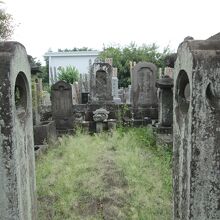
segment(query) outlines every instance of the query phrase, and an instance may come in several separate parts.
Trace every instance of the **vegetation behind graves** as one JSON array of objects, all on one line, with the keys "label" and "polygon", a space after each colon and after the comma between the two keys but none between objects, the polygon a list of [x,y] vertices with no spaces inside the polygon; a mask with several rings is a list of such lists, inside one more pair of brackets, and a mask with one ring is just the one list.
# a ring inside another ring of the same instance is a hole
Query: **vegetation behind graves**
[{"label": "vegetation behind graves", "polygon": [[68,83],[74,84],[72,83],[78,81],[79,77],[79,71],[73,66],[67,66],[66,68],[62,67],[60,67],[58,68],[59,72],[59,80],[62,80]]},{"label": "vegetation behind graves", "polygon": [[94,136],[79,133],[75,136],[68,136],[62,138],[57,146],[49,150],[46,154],[39,158],[36,165],[37,167],[38,218],[42,220],[75,219],[151,219],[171,219],[172,206],[171,205],[171,196],[172,192],[171,181],[171,152],[161,147],[156,146],[154,137],[151,131],[145,128],[128,128],[130,129],[119,128],[116,132],[110,133],[104,133]]},{"label": "vegetation behind graves", "polygon": [[170,47],[164,48],[163,52],[159,52],[158,47],[155,43],[147,45],[145,44],[141,45],[143,46],[138,46],[134,43],[130,43],[130,45],[123,47],[119,46],[121,45],[115,46],[109,46],[105,48],[104,49],[100,54],[99,57],[102,59],[109,58],[113,58],[113,66],[118,68],[119,87],[126,87],[131,83],[130,80],[130,61],[138,62],[143,61],[151,62],[154,63],[159,69],[159,67],[164,68],[165,66],[165,59],[168,54],[170,54],[170,49],[168,48]]}]

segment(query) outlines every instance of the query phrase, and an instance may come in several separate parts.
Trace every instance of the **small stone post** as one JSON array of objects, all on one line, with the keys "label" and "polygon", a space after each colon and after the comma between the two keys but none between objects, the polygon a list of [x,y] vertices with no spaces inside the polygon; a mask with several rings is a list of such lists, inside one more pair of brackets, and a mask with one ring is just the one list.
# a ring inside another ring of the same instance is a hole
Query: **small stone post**
[{"label": "small stone post", "polygon": [[103,122],[96,122],[96,132],[99,133],[103,132]]},{"label": "small stone post", "polygon": [[173,78],[172,80],[169,76],[165,76],[156,81],[156,86],[159,90],[159,126],[162,127],[170,127],[172,126],[173,118],[173,93],[172,89],[173,85]]}]

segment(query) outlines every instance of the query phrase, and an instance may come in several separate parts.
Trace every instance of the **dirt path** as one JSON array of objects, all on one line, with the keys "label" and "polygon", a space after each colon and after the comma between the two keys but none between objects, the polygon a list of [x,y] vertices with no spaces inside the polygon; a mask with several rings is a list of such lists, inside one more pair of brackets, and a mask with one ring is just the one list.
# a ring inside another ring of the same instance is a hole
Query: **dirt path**
[{"label": "dirt path", "polygon": [[97,198],[92,195],[86,197],[86,199],[81,199],[76,206],[79,212],[78,213],[84,218],[100,215],[100,219],[109,220],[121,220],[126,219],[126,214],[124,209],[123,209],[127,202],[128,197],[127,190],[128,184],[123,172],[116,166],[115,160],[116,152],[112,149],[106,151],[101,155],[97,161],[98,165],[98,171],[101,175],[101,180],[102,182],[100,187],[103,187],[103,195],[101,198]]},{"label": "dirt path", "polygon": [[104,184],[104,186],[106,190],[105,195],[102,200],[102,209],[103,219],[107,220],[114,219],[126,219],[126,212],[125,214],[123,208],[125,205],[127,196],[127,189],[128,185],[123,172],[116,166],[115,159],[115,151],[109,150],[106,153],[100,161],[102,164],[102,173],[103,173],[102,177]]}]

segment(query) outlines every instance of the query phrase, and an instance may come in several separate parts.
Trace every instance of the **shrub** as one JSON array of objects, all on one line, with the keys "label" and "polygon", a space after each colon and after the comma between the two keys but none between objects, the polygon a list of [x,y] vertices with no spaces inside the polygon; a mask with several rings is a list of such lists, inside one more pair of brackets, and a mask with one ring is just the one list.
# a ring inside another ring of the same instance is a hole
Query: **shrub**
[{"label": "shrub", "polygon": [[68,83],[72,83],[71,84],[76,81],[78,81],[79,77],[79,71],[73,66],[67,66],[66,68],[62,67],[59,67],[58,71],[59,69],[59,80],[62,80]]}]

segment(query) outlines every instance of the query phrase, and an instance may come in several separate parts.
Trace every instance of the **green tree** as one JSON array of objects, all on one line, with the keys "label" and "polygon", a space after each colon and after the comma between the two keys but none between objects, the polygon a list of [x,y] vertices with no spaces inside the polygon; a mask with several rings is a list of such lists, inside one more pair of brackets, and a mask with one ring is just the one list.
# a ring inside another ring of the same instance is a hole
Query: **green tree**
[{"label": "green tree", "polygon": [[59,47],[58,52],[69,52],[84,51],[92,51],[92,49],[87,47],[85,47],[79,48],[75,47],[72,49],[67,49],[69,48],[64,49],[60,49]]},{"label": "green tree", "polygon": [[59,80],[63,80],[68,83],[72,83],[71,84],[76,81],[78,81],[79,77],[79,71],[73,66],[67,66],[66,68],[60,67],[59,70]]},{"label": "green tree", "polygon": [[[8,13],[2,8],[0,8],[0,40],[8,40],[12,35],[14,31],[14,26],[13,19],[12,15]],[[0,1],[0,5],[5,3],[4,2],[4,1]]]},{"label": "green tree", "polygon": [[163,52],[159,52],[158,50],[158,46],[154,43],[149,45],[143,44],[143,45],[139,47],[134,43],[130,43],[128,46],[122,47],[120,45],[114,46],[110,46],[106,48],[104,48],[103,52],[100,53],[99,57],[104,60],[106,58],[113,58],[113,66],[118,68],[118,72],[119,84],[120,87],[127,87],[130,83],[130,61],[140,62],[141,61],[145,61],[154,63],[157,67],[161,67],[164,68],[165,66],[165,58],[170,52],[169,47],[165,48]]}]

